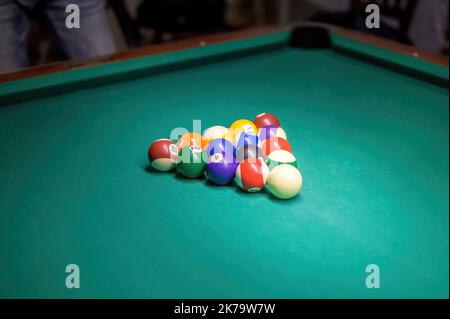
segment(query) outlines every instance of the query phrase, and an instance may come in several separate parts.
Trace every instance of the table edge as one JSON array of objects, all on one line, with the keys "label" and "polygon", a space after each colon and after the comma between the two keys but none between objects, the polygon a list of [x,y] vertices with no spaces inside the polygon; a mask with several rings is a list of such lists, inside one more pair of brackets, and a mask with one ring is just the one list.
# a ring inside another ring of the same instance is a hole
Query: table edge
[{"label": "table edge", "polygon": [[277,26],[257,27],[242,30],[195,37],[167,43],[146,46],[105,56],[88,59],[63,61],[38,66],[24,70],[5,74],[0,74],[0,83],[29,78],[54,73],[83,68],[91,67],[118,61],[121,61],[181,50],[194,48],[210,44],[215,44],[230,41],[244,39],[259,36],[267,35],[278,32],[287,31],[294,27],[305,25],[311,25],[325,27],[331,32],[340,36],[378,47],[393,51],[416,59],[422,60],[446,67],[449,67],[449,58],[443,55],[428,53],[419,50],[413,47],[375,36],[356,31],[322,23],[305,22],[288,25],[284,27]]}]

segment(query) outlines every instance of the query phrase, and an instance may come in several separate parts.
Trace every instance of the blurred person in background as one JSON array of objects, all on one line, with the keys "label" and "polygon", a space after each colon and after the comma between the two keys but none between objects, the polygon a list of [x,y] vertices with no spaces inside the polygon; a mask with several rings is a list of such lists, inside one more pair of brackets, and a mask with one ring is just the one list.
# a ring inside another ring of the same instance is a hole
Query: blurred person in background
[{"label": "blurred person in background", "polygon": [[[316,7],[318,12],[311,20],[329,23],[347,28],[354,29],[369,33],[414,46],[421,50],[434,53],[442,53],[449,41],[446,37],[448,30],[448,20],[449,0],[334,0],[307,0],[307,2]],[[364,22],[367,14],[365,13],[364,6],[370,3],[385,5],[380,9],[381,21],[381,29],[367,29]],[[400,8],[397,13],[396,17],[386,14],[386,10],[383,9],[389,6],[396,6]]]},{"label": "blurred person in background", "polygon": [[[80,1],[68,0],[0,0],[0,73],[10,72],[27,67],[29,63],[27,45],[28,34],[30,27],[30,19],[36,19],[43,27],[58,50],[67,57],[74,59],[95,57],[114,53],[116,49],[110,26],[105,11],[105,4],[103,0],[84,0]],[[66,7],[70,4],[75,4],[79,6],[80,12],[80,28],[66,28],[66,18],[70,13],[66,13]]]}]

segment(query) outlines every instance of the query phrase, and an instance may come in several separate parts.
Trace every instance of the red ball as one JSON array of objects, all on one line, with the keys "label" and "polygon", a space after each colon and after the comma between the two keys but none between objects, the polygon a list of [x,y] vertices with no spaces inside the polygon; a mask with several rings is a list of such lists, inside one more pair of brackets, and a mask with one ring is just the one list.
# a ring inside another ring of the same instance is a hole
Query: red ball
[{"label": "red ball", "polygon": [[177,161],[178,155],[178,149],[176,144],[172,141],[168,139],[159,139],[152,143],[148,150],[148,156],[150,164],[153,168],[159,171],[168,171],[174,168]]},{"label": "red ball", "polygon": [[235,183],[246,192],[256,192],[262,190],[267,182],[269,174],[269,169],[266,164],[262,158],[249,158],[240,163],[236,170]]},{"label": "red ball", "polygon": [[290,153],[292,153],[292,149],[290,145],[286,139],[279,137],[271,137],[263,142],[261,146],[262,150],[267,157],[271,152],[278,150],[285,150],[289,152]]},{"label": "red ball", "polygon": [[261,128],[269,126],[275,126],[279,127],[281,126],[280,122],[277,118],[277,117],[272,114],[268,113],[264,113],[257,115],[253,122],[259,128]]}]

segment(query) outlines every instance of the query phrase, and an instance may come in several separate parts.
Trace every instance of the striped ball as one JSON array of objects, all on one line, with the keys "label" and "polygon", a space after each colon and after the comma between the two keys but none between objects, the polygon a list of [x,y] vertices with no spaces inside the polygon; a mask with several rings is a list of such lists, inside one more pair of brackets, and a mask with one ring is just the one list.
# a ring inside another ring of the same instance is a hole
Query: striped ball
[{"label": "striped ball", "polygon": [[219,138],[224,138],[231,139],[231,135],[230,131],[226,127],[218,125],[209,128],[204,131],[202,136],[205,142],[205,143],[209,143],[211,140]]},{"label": "striped ball", "polygon": [[266,140],[270,139],[272,137],[280,137],[287,140],[287,136],[285,132],[281,127],[273,126],[268,126],[259,129],[258,132],[259,143],[261,144]]},{"label": "striped ball", "polygon": [[256,192],[262,190],[267,182],[268,177],[270,172],[266,164],[261,158],[255,159],[249,159],[245,160],[239,164],[236,170],[235,183],[242,189],[247,192]]},{"label": "striped ball", "polygon": [[272,137],[267,140],[266,140],[261,144],[261,148],[265,154],[267,156],[274,151],[279,150],[285,150],[291,153],[292,153],[292,148],[289,143],[288,141],[283,138],[279,137]]},{"label": "striped ball", "polygon": [[148,156],[149,162],[152,168],[159,171],[168,171],[174,168],[178,160],[178,149],[176,144],[172,141],[168,139],[158,139],[151,144],[148,150]]},{"label": "striped ball", "polygon": [[253,121],[255,125],[259,128],[270,126],[281,126],[280,122],[276,116],[272,114],[268,113],[261,113],[255,117],[254,121]]},{"label": "striped ball", "polygon": [[272,152],[271,152],[267,158],[266,162],[270,170],[271,170],[275,167],[282,164],[288,164],[297,167],[297,162],[295,156],[291,153],[285,150],[276,150]]}]

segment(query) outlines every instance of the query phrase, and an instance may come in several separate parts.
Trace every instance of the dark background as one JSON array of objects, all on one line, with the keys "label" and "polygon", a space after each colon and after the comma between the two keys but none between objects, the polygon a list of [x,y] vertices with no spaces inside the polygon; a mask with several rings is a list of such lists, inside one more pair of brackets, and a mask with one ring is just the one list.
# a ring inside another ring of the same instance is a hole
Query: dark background
[{"label": "dark background", "polygon": [[[412,45],[425,52],[448,55],[448,0],[380,0],[376,1],[352,0],[107,0],[107,10],[118,52],[126,51],[131,48],[171,41],[191,37],[269,25],[286,25],[297,22],[309,20],[325,22],[378,35],[395,41]],[[33,22],[29,35],[29,54],[31,66],[67,59],[52,44],[38,24]],[[378,3],[381,7],[381,28],[376,30],[364,28],[365,15],[364,5],[368,3]],[[395,11],[392,6],[397,6]]]}]

